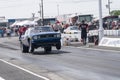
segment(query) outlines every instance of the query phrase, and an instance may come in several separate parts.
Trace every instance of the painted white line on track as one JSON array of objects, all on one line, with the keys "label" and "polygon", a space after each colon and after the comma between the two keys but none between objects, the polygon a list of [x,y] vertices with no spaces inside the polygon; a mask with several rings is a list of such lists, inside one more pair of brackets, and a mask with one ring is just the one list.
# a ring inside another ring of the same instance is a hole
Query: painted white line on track
[{"label": "painted white line on track", "polygon": [[0,78],[0,79],[1,80],[6,80],[1,77]]},{"label": "painted white line on track", "polygon": [[113,52],[120,52],[120,51],[112,50],[99,49],[95,48],[90,48],[82,47],[78,47],[68,46],[66,47],[74,48],[87,49],[91,50],[100,51]]},{"label": "painted white line on track", "polygon": [[[43,76],[37,74],[33,72],[21,67],[11,63],[6,61],[2,59],[0,59],[0,61],[1,61],[12,66],[24,71],[33,75],[37,77],[41,78],[45,80],[51,80]],[[1,80],[1,79],[0,78],[0,80]]]}]

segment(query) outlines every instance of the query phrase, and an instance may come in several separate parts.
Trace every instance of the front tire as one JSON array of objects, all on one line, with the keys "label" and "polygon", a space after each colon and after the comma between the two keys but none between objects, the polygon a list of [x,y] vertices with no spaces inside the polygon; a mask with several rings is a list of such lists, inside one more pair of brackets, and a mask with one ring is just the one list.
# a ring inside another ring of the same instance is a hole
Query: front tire
[{"label": "front tire", "polygon": [[61,42],[60,42],[56,44],[56,49],[59,50],[61,49]]},{"label": "front tire", "polygon": [[23,44],[22,43],[21,41],[20,45],[22,53],[27,53],[28,51],[28,47]]}]

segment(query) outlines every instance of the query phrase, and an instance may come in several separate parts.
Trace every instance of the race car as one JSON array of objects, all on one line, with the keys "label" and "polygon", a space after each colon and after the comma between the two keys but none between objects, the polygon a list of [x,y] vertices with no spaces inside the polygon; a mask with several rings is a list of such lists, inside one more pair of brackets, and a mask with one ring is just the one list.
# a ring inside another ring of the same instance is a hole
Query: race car
[{"label": "race car", "polygon": [[61,49],[61,33],[57,32],[54,31],[51,27],[47,26],[37,26],[29,28],[25,31],[25,34],[21,36],[20,41],[20,45],[22,53],[27,53],[28,52],[33,53],[35,49],[40,48],[38,47],[44,48],[45,53],[46,52],[50,52],[52,50],[52,46],[55,46],[57,50]]}]

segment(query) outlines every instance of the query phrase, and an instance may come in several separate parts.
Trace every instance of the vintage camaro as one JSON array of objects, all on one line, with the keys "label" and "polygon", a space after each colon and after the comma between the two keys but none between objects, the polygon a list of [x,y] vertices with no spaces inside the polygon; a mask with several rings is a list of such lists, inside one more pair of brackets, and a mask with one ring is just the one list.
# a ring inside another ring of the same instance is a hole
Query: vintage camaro
[{"label": "vintage camaro", "polygon": [[30,52],[30,53],[34,52],[34,50],[40,47],[44,48],[45,51],[48,52],[52,50],[52,46],[55,46],[57,50],[61,49],[61,34],[58,32],[53,31],[53,29],[51,27],[47,26],[34,26],[36,27],[28,28],[24,34],[24,35],[21,36],[20,41],[21,50],[23,53]]}]

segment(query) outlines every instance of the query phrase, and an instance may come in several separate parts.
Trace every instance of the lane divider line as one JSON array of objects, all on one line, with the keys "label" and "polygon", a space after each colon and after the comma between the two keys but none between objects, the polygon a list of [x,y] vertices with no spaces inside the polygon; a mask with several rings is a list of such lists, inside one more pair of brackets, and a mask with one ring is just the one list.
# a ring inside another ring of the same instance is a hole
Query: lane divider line
[{"label": "lane divider line", "polygon": [[1,77],[0,78],[0,79],[1,80],[6,80]]},{"label": "lane divider line", "polygon": [[[49,79],[48,78],[37,74],[33,72],[21,67],[11,63],[6,61],[2,59],[0,59],[0,61],[1,61],[12,66],[24,71],[33,75],[37,77],[41,78],[45,80],[51,80]],[[1,79],[0,78],[0,80],[1,80]]]}]

